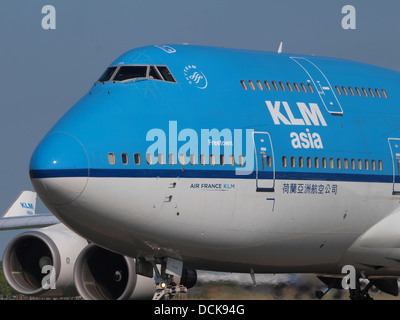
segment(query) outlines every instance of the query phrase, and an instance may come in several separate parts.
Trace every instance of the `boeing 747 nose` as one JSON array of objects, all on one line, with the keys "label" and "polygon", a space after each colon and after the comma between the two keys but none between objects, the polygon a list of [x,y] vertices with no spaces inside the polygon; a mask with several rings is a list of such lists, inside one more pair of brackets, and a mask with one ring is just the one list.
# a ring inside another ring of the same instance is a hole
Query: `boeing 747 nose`
[{"label": "boeing 747 nose", "polygon": [[[138,274],[152,278],[156,274],[156,299],[191,285],[185,280],[192,270],[262,273],[310,273],[338,279],[345,265],[353,266],[376,286],[397,295],[397,278],[400,274],[399,228],[400,220],[400,136],[398,99],[400,74],[383,68],[331,58],[180,45],[147,46],[129,51],[113,61],[90,89],[54,126],[35,150],[30,163],[30,174],[33,185],[41,199],[55,216],[72,230],[93,244],[136,260]],[[96,291],[95,275],[103,273],[105,265],[85,258],[93,255],[87,251],[80,264],[86,279],[75,277],[75,281],[87,283],[92,292]],[[364,294],[356,294],[361,300]]]},{"label": "boeing 747 nose", "polygon": [[60,205],[69,203],[77,199],[81,194],[85,188],[89,174],[89,160],[85,149],[81,142],[75,137],[67,133],[61,132],[56,132],[48,135],[44,138],[33,153],[30,164],[30,175],[33,186],[43,201],[52,205]]}]

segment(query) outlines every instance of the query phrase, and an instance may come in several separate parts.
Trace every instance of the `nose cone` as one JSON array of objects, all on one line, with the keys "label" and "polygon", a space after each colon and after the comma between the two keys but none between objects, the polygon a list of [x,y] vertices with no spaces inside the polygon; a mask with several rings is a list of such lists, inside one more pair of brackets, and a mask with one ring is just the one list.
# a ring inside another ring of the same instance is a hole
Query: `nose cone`
[{"label": "nose cone", "polygon": [[75,200],[81,195],[85,188],[89,177],[89,161],[86,150],[80,141],[72,135],[62,132],[56,132],[46,136],[40,143],[34,152],[31,159],[30,166],[30,175],[32,183],[36,191],[43,202],[54,205],[66,204]]}]

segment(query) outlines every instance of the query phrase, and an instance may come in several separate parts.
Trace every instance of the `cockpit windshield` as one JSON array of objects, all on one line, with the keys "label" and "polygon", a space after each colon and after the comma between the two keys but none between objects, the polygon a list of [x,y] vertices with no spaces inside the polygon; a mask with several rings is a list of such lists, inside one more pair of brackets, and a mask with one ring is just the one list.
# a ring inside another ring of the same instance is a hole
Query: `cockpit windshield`
[{"label": "cockpit windshield", "polygon": [[105,72],[103,74],[99,79],[98,81],[101,82],[109,81],[112,76],[117,68],[118,67],[110,67],[108,68],[107,68]]},{"label": "cockpit windshield", "polygon": [[157,67],[160,72],[165,80],[166,81],[175,82],[175,80],[170,71],[166,66],[159,66]]},{"label": "cockpit windshield", "polygon": [[117,72],[113,79],[115,81],[123,81],[131,79],[140,78],[146,78],[147,74],[147,67],[145,66],[121,66]]},{"label": "cockpit windshield", "polygon": [[175,79],[171,73],[168,67],[164,66],[113,66],[108,68],[99,79],[98,82],[112,82],[110,81],[119,82],[137,79],[147,79],[163,81],[176,83]]}]

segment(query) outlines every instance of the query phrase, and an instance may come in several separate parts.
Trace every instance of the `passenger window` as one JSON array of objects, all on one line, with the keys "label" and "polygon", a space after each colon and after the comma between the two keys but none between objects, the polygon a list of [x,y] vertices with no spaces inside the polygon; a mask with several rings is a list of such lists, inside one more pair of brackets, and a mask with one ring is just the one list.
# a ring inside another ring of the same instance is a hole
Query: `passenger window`
[{"label": "passenger window", "polygon": [[153,163],[153,155],[150,153],[146,153],[146,160],[147,164],[152,165]]},{"label": "passenger window", "polygon": [[385,90],[383,89],[381,89],[382,92],[385,98],[388,98],[388,96]]},{"label": "passenger window", "polygon": [[369,168],[369,162],[367,158],[365,161],[365,170],[367,170],[368,172]]},{"label": "passenger window", "polygon": [[125,165],[127,165],[129,162],[128,154],[126,153],[122,153],[121,156],[122,163]]},{"label": "passenger window", "polygon": [[312,161],[311,157],[307,157],[307,166],[308,168],[312,168]]},{"label": "passenger window", "polygon": [[342,93],[339,87],[336,85],[335,88],[338,94],[341,95],[342,95]]},{"label": "passenger window", "polygon": [[263,92],[264,88],[262,84],[258,79],[256,82],[259,89],[260,90],[262,90]]},{"label": "passenger window", "polygon": [[211,166],[215,166],[216,162],[216,158],[214,154],[210,154],[210,164]]},{"label": "passenger window", "polygon": [[293,92],[293,89],[290,82],[286,82],[286,84],[290,91]]},{"label": "passenger window", "polygon": [[383,165],[382,160],[378,160],[378,163],[379,171],[382,171],[383,169]]},{"label": "passenger window", "polygon": [[337,169],[339,169],[339,171],[342,167],[342,165],[341,158],[337,158]]},{"label": "passenger window", "polygon": [[279,84],[282,90],[282,91],[286,91],[286,89],[283,83],[284,82],[279,81]]},{"label": "passenger window", "polygon": [[299,84],[301,85],[302,89],[306,94],[307,92],[307,91],[306,87],[304,83]]},{"label": "passenger window", "polygon": [[352,87],[349,86],[348,88],[352,96],[355,96],[355,93]]},{"label": "passenger window", "polygon": [[220,165],[223,166],[225,165],[225,159],[224,154],[220,154]]},{"label": "passenger window", "polygon": [[248,90],[248,88],[246,82],[244,80],[240,80],[240,82],[244,90]]},{"label": "passenger window", "polygon": [[158,71],[155,66],[150,66],[149,74],[149,78],[151,79],[158,80],[163,80],[160,75]]},{"label": "passenger window", "polygon": [[229,157],[230,165],[233,166],[235,165],[235,162],[234,155],[230,155]]},{"label": "passenger window", "polygon": [[205,154],[200,154],[200,163],[202,166],[206,165],[206,159]]},{"label": "passenger window", "polygon": [[186,163],[186,155],[182,153],[178,155],[179,159],[179,164],[181,165],[185,165]]},{"label": "passenger window", "polygon": [[125,81],[130,79],[141,78],[146,78],[147,76],[147,66],[123,66],[119,68],[119,69],[113,80],[116,81]]},{"label": "passenger window", "polygon": [[297,92],[300,92],[301,91],[297,83],[295,81],[293,84]]},{"label": "passenger window", "polygon": [[110,165],[115,165],[116,163],[116,157],[114,153],[108,153],[108,161]]},{"label": "passenger window", "polygon": [[239,155],[239,166],[242,166],[243,167],[245,163],[245,159],[243,155]]},{"label": "passenger window", "polygon": [[325,170],[327,167],[327,161],[325,157],[323,157],[322,160],[322,166]]},{"label": "passenger window", "polygon": [[272,158],[269,154],[266,158],[267,163],[267,167],[272,167]]},{"label": "passenger window", "polygon": [[345,87],[346,86],[342,86],[342,89],[345,95],[348,96],[348,93]]},{"label": "passenger window", "polygon": [[158,153],[157,155],[158,163],[159,165],[163,165],[164,163],[164,154],[162,153]]},{"label": "passenger window", "polygon": [[256,90],[255,86],[252,80],[249,80],[250,87],[252,90]]},{"label": "passenger window", "polygon": [[375,89],[376,94],[380,99],[382,97],[380,92],[376,87]]},{"label": "passenger window", "polygon": [[174,82],[175,84],[176,80],[175,79],[168,68],[169,67],[163,66],[157,66],[157,68],[160,73],[164,79],[165,81],[170,82]]},{"label": "passenger window", "polygon": [[320,165],[319,162],[319,158],[317,157],[315,157],[314,161],[315,165],[315,169],[316,167],[318,169]]},{"label": "passenger window", "polygon": [[314,89],[311,83],[308,83],[307,85],[311,93],[314,93]]},{"label": "passenger window", "polygon": [[356,164],[355,159],[351,159],[351,169],[354,170],[356,169]]},{"label": "passenger window", "polygon": [[264,83],[267,89],[267,90],[271,91],[271,87],[268,81],[265,80]]},{"label": "passenger window", "polygon": [[168,157],[168,161],[170,165],[175,165],[175,154],[173,153],[169,153]]},{"label": "passenger window", "polygon": [[195,165],[196,163],[196,155],[194,154],[190,154],[190,163],[191,165]]},{"label": "passenger window", "polygon": [[368,95],[367,91],[363,86],[362,90],[365,96],[368,97]]},{"label": "passenger window", "polygon": [[345,158],[344,161],[344,166],[345,170],[348,170],[349,168],[349,163],[347,158]]},{"label": "passenger window", "polygon": [[275,90],[278,91],[279,90],[278,86],[275,81],[272,81],[272,84]]},{"label": "passenger window", "polygon": [[359,88],[357,87],[355,87],[355,89],[357,93],[361,98],[362,94]]},{"label": "passenger window", "polygon": [[362,164],[362,160],[360,159],[358,159],[358,169],[361,170],[363,169]]},{"label": "passenger window", "polygon": [[368,89],[371,96],[372,97],[374,98],[375,96],[374,91],[370,88]]},{"label": "passenger window", "polygon": [[330,158],[330,169],[334,169],[334,159],[332,158]]},{"label": "passenger window", "polygon": [[117,68],[118,67],[110,67],[106,69],[106,70],[98,80],[100,82],[104,82],[109,81]]},{"label": "passenger window", "polygon": [[134,162],[136,165],[140,165],[141,163],[141,158],[140,153],[134,153]]},{"label": "passenger window", "polygon": [[287,166],[287,158],[288,157],[284,156],[282,158],[282,165],[285,169]]},{"label": "passenger window", "polygon": [[303,157],[299,157],[299,167],[302,168],[304,167],[304,161]]},{"label": "passenger window", "polygon": [[291,167],[294,168],[296,167],[296,160],[294,156],[292,156],[291,159]]}]

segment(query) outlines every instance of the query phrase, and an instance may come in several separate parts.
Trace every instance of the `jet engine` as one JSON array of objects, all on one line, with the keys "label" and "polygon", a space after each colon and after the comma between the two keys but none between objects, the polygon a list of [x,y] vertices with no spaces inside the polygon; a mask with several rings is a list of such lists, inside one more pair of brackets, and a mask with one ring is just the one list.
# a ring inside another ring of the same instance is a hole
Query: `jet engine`
[{"label": "jet engine", "polygon": [[104,300],[151,299],[155,291],[154,278],[138,275],[136,271],[136,260],[107,250],[94,244],[90,244],[81,252],[76,262],[74,273],[75,281],[79,293],[85,300]]},{"label": "jet engine", "polygon": [[66,228],[62,224],[23,233],[14,238],[8,245],[4,252],[3,261],[3,270],[7,281],[14,289],[22,294],[47,297],[74,296],[78,295],[75,287],[73,273],[75,262],[79,254],[87,245],[87,241]]},{"label": "jet engine", "polygon": [[[139,274],[136,269],[136,260],[107,250],[94,244],[90,244],[84,239],[60,224],[49,227],[23,233],[11,240],[4,252],[3,261],[3,269],[6,279],[13,289],[21,293],[27,295],[46,297],[80,296],[87,300],[104,300],[151,299],[155,292],[155,283],[153,273],[147,269],[146,276]],[[193,287],[197,280],[196,270],[183,269],[180,284],[188,288]]]}]

